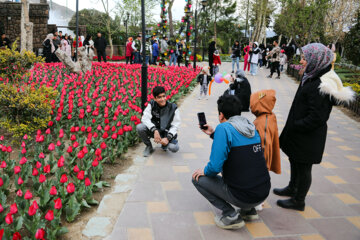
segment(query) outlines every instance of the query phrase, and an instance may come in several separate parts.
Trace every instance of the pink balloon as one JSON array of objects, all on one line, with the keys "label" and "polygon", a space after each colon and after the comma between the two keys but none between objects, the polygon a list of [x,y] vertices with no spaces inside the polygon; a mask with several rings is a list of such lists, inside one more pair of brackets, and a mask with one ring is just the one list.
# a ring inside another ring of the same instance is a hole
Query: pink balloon
[{"label": "pink balloon", "polygon": [[222,81],[222,75],[223,74],[219,73],[215,75],[215,82],[217,83],[221,83]]}]

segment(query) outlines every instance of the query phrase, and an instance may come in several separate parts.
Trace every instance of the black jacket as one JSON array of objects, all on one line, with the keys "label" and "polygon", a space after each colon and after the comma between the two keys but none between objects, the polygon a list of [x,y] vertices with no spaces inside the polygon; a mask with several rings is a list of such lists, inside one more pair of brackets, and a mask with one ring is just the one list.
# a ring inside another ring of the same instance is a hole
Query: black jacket
[{"label": "black jacket", "polygon": [[98,36],[95,40],[94,43],[94,47],[95,47],[97,51],[105,51],[107,44],[107,42],[105,38],[101,36],[100,39]]},{"label": "black jacket", "polygon": [[242,78],[238,78],[233,82],[235,83],[230,84],[229,89],[227,89],[224,93],[224,95],[231,95],[231,90],[235,90],[235,91],[234,95],[238,97],[241,103],[241,112],[249,112],[250,101],[251,91],[251,87],[249,81],[244,77],[240,77]]},{"label": "black jacket", "polygon": [[321,83],[320,77],[331,70],[331,65],[315,77],[306,81],[302,87],[300,82],[300,84],[294,99],[284,128],[280,136],[280,147],[283,151],[292,161],[305,163],[318,164],[321,162],[325,146],[327,131],[327,121],[329,118],[332,108],[335,103],[327,94],[321,94],[319,87]]},{"label": "black jacket", "polygon": [[240,45],[235,45],[235,43],[232,47],[232,53],[234,58],[239,57],[241,57],[241,54]]},{"label": "black jacket", "polygon": [[[202,84],[203,86],[204,74],[200,74],[201,75],[198,75],[197,80],[198,84],[199,82],[201,86]],[[211,76],[209,75],[207,75],[207,84],[208,86],[211,80]]]},{"label": "black jacket", "polygon": [[8,47],[10,49],[11,48],[11,44],[10,40],[6,37],[3,39],[0,38],[0,47]]}]

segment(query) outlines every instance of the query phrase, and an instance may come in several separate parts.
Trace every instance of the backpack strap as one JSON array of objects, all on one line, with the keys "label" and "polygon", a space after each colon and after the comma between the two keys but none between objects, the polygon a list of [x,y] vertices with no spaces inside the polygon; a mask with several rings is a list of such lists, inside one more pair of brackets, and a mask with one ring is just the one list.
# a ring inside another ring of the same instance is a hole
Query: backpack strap
[{"label": "backpack strap", "polygon": [[268,115],[266,115],[265,129],[264,140],[264,149],[265,151],[266,143],[266,133],[267,127]]}]

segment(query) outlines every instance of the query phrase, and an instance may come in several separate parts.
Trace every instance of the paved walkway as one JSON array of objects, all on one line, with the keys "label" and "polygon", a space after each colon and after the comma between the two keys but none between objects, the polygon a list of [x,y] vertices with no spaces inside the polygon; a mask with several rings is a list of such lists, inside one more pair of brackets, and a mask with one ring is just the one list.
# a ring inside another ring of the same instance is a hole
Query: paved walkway
[{"label": "paved walkway", "polygon": [[[175,154],[164,152],[158,147],[153,155],[147,159],[140,168],[138,177],[119,217],[112,233],[107,239],[178,240],[259,239],[306,240],[326,239],[333,240],[360,239],[360,123],[354,121],[345,115],[338,109],[334,108],[328,123],[329,128],[326,148],[322,164],[313,167],[313,183],[306,201],[306,211],[300,212],[278,208],[275,201],[280,198],[271,193],[266,202],[264,210],[259,213],[260,220],[249,223],[242,229],[234,231],[228,231],[220,229],[214,224],[214,214],[220,214],[195,189],[191,182],[191,176],[194,170],[204,167],[210,156],[211,140],[198,129],[197,117],[196,112],[205,111],[208,122],[214,126],[218,124],[216,101],[226,88],[226,84],[214,84],[213,89],[213,95],[207,100],[197,100],[198,88],[189,96],[185,100],[180,108],[182,115],[182,125],[179,138],[181,148],[179,152]],[[247,76],[251,84],[253,92],[262,89],[275,89],[277,93],[276,113],[280,132],[284,126],[291,103],[298,85],[284,74],[280,80],[264,78],[270,72],[263,68],[256,77]],[[286,156],[282,154],[282,165],[283,173],[279,175],[271,174],[272,182],[272,187],[285,187],[289,180],[289,164]],[[220,70],[230,72],[231,67],[229,63],[225,63]],[[254,119],[251,113],[242,114],[252,120]]]}]

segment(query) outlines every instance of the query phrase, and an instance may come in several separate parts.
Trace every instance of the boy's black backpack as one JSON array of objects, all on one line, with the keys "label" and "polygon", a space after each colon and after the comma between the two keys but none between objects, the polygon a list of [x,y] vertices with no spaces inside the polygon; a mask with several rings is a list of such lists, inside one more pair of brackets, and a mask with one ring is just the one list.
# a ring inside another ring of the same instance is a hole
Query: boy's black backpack
[{"label": "boy's black backpack", "polygon": [[242,107],[241,110],[243,112],[249,112],[250,101],[251,91],[251,87],[249,81],[244,77],[239,77],[235,79],[234,83],[230,84],[230,85],[229,89],[224,92],[224,95],[230,94],[230,90],[235,90],[235,94],[234,95],[238,97],[241,102]]}]

